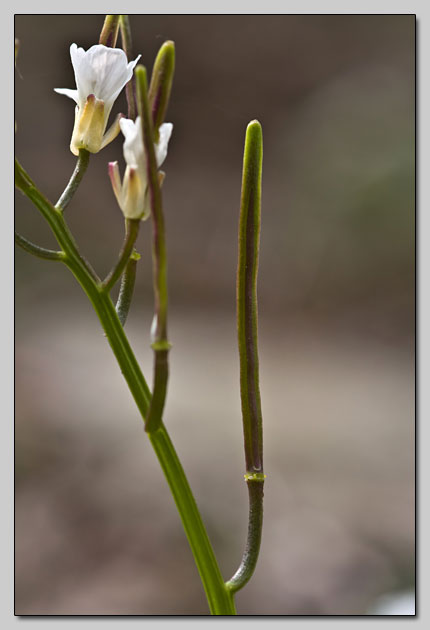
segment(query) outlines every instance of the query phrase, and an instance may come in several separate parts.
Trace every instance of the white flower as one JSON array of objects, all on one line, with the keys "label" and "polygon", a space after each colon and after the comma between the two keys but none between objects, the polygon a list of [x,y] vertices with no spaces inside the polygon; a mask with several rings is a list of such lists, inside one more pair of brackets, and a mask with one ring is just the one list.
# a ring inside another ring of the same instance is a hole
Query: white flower
[{"label": "white flower", "polygon": [[[146,219],[150,213],[147,173],[147,162],[143,142],[141,119],[137,117],[136,121],[123,118],[119,121],[120,127],[125,139],[123,147],[124,158],[127,165],[122,184],[117,161],[109,163],[109,175],[111,179],[113,189],[119,205],[127,219]],[[155,147],[157,166],[160,167],[167,155],[168,144],[173,128],[172,123],[163,123],[159,129],[159,140]],[[159,176],[160,186],[165,176],[160,171]]]},{"label": "white flower", "polygon": [[105,133],[110,112],[117,97],[127,82],[132,78],[133,70],[139,59],[140,55],[133,62],[127,62],[127,57],[123,49],[107,47],[99,44],[93,46],[86,51],[73,43],[70,48],[70,54],[75,76],[77,89],[55,88],[56,92],[67,96],[76,102],[75,121],[70,148],[73,154],[78,155],[80,149],[85,149],[92,153],[96,153],[114,139],[119,132],[119,119],[113,124],[109,130]]}]

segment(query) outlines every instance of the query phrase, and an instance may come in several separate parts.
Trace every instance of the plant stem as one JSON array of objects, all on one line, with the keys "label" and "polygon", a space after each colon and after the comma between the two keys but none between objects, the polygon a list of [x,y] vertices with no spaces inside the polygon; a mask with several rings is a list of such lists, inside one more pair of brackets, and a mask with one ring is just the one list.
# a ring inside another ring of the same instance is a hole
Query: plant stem
[{"label": "plant stem", "polygon": [[102,287],[107,293],[111,290],[124,271],[131,255],[138,235],[140,224],[140,219],[125,219],[125,229],[126,233],[120,255],[117,263],[102,283]]},{"label": "plant stem", "polygon": [[[81,256],[61,213],[40,192],[20,164],[15,160],[15,184],[36,206],[47,221],[65,254],[64,261],[88,296],[98,316],[102,326],[141,415],[144,421],[148,413],[151,397],[150,391],[129,343],[110,297],[103,289],[100,281],[85,259]],[[162,423],[156,432],[150,433],[149,437],[174,497],[205,590],[211,613],[215,615],[236,615],[233,596],[224,583],[212,548],[192,493],[184,472],[165,427]]]},{"label": "plant stem", "polygon": [[125,325],[128,315],[134,290],[137,263],[141,256],[134,250],[128,261],[124,272],[121,279],[120,289],[116,306],[115,308],[122,326]]},{"label": "plant stem", "polygon": [[154,351],[154,362],[153,395],[146,423],[145,430],[149,433],[156,430],[161,422],[166,397],[169,372],[168,355],[170,346],[167,336],[167,315],[168,303],[167,280],[167,256],[161,191],[159,181],[157,162],[155,153],[152,115],[149,104],[146,77],[146,69],[142,66],[138,66],[135,71],[137,87],[138,103],[138,109],[142,122],[143,142],[146,156],[148,179],[148,186],[152,223],[153,277],[154,299],[154,317],[152,331],[152,347]]},{"label": "plant stem", "polygon": [[248,532],[246,545],[240,566],[231,579],[226,583],[226,587],[233,593],[241,589],[251,578],[254,572],[258,559],[261,542],[263,519],[263,512],[262,508],[263,498],[263,480],[247,480],[249,503]]},{"label": "plant stem", "polygon": [[74,171],[68,184],[55,206],[55,207],[63,212],[70,202],[74,195],[87,169],[89,162],[90,153],[84,149],[80,149],[78,159]]},{"label": "plant stem", "polygon": [[60,211],[53,207],[37,188],[21,166],[16,162],[19,175],[18,186],[33,202],[47,221],[65,254],[64,262],[70,269],[88,296],[102,324],[115,355],[118,361],[138,407],[143,416],[147,413],[150,397],[150,392],[136,359],[132,351],[117,315],[113,303],[109,296],[104,290],[98,277],[81,255]]},{"label": "plant stem", "polygon": [[215,615],[236,615],[233,595],[224,584],[219,568],[194,498],[190,490],[185,474],[163,423],[156,431],[149,434],[149,438],[156,453],[173,495],[199,571],[201,579],[204,585],[211,613]]},{"label": "plant stem", "polygon": [[64,252],[51,250],[41,247],[35,244],[28,240],[17,232],[15,232],[15,243],[21,247],[22,249],[35,256],[44,259],[49,260],[60,261],[64,261]]}]

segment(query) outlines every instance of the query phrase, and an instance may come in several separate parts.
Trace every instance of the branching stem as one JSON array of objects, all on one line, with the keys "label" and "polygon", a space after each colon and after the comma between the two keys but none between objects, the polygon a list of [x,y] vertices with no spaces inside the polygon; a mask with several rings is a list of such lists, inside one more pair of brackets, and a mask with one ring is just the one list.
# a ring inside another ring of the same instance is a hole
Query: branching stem
[{"label": "branching stem", "polygon": [[[73,238],[65,223],[63,215],[44,197],[18,162],[15,165],[15,184],[36,206],[47,221],[65,254],[65,262],[89,298],[98,316],[122,372],[143,419],[146,419],[151,399],[150,391],[129,343],[120,320],[110,297],[101,287],[100,281],[80,254]],[[160,423],[158,430],[148,435],[172,492],[206,593],[210,610],[213,615],[236,615],[233,595],[224,583],[211,545],[184,472],[164,424]]]}]

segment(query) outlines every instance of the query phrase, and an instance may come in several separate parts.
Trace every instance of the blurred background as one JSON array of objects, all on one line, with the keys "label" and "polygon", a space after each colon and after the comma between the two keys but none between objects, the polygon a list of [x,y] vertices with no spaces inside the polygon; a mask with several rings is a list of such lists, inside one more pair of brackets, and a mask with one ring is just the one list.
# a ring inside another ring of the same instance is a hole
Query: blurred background
[{"label": "blurred background", "polygon": [[[235,323],[235,284],[238,213],[244,133],[250,119],[259,118],[264,132],[263,196],[259,293],[259,340],[266,469],[265,522],[260,560],[254,578],[236,598],[241,615],[358,615],[376,611],[381,598],[414,589],[414,74],[415,18],[411,15],[131,15],[134,50],[150,70],[160,45],[168,38],[176,41],[177,67],[167,120],[174,122],[163,191],[169,253],[171,376],[165,420],[188,476],[226,580],[237,568],[246,538],[247,512]],[[16,251],[16,614],[207,615],[206,600],[176,509],[133,402],[90,305],[68,269]],[[53,87],[76,87],[68,50],[72,41],[85,48],[97,43],[104,15],[17,15],[15,27],[20,44],[15,85],[16,156],[51,201],[58,199],[76,164],[69,147],[74,117],[74,102],[53,92]],[[123,237],[123,221],[107,176],[107,161],[118,159],[124,169],[120,138],[91,159],[88,172],[66,215],[76,239],[101,276],[106,274],[116,259]],[[139,237],[140,260],[135,297],[126,329],[149,383],[152,367],[149,333],[152,316],[150,225],[145,223]],[[36,209],[17,192],[16,227],[25,236],[49,248],[56,244]],[[127,112],[124,92],[112,110]]]}]

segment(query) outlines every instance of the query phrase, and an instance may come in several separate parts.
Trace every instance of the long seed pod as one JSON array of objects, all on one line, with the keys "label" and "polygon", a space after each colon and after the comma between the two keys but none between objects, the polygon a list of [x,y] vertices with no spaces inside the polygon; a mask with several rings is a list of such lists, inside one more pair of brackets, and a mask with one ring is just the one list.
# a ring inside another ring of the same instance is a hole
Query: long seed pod
[{"label": "long seed pod", "polygon": [[116,45],[119,27],[119,23],[120,15],[114,15],[107,15],[106,16],[100,36],[99,40],[99,44],[114,48]]},{"label": "long seed pod", "polygon": [[169,102],[172,85],[175,66],[175,47],[173,41],[166,41],[161,47],[154,63],[148,95],[152,116],[154,135],[154,140],[158,142],[158,129],[164,121]]},{"label": "long seed pod", "polygon": [[248,124],[245,142],[239,229],[239,248],[237,278],[237,321],[240,364],[240,384],[246,468],[245,478],[248,486],[249,503],[248,537],[241,564],[236,573],[226,585],[232,592],[236,592],[248,582],[254,572],[258,557],[261,541],[263,514],[263,486],[265,477],[263,469],[262,413],[259,386],[259,369],[257,339],[257,281],[259,250],[261,210],[262,142],[262,131],[260,123],[255,120]]}]

